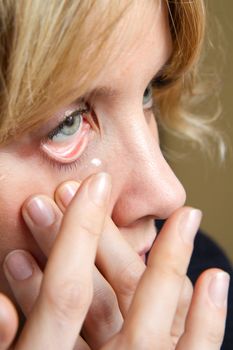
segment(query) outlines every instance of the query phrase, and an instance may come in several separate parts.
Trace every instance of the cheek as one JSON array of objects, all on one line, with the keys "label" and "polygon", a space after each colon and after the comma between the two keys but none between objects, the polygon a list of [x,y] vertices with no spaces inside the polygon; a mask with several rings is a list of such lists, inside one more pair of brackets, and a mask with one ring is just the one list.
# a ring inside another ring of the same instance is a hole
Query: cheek
[{"label": "cheek", "polygon": [[[3,159],[2,154],[0,157],[0,184],[1,188],[0,195],[0,266],[1,266],[6,255],[11,251],[15,249],[23,249],[29,251],[35,258],[40,266],[43,267],[45,263],[45,258],[39,248],[34,241],[21,216],[21,206],[28,196],[34,193],[46,193],[51,194],[48,189],[51,185],[50,181],[46,180],[46,174],[40,171],[33,166],[33,164],[26,164],[21,161],[21,162],[15,158],[13,159],[7,155],[7,159]],[[14,300],[14,299],[4,275],[2,268],[0,268],[0,291],[6,294]]]},{"label": "cheek", "polygon": [[40,263],[42,260],[42,255],[39,249],[33,240],[21,216],[21,208],[24,201],[31,195],[37,193],[42,193],[53,197],[54,190],[57,185],[52,177],[32,162],[23,162],[22,160],[8,156],[7,159],[0,158],[0,167],[1,171],[0,178],[0,185],[1,187],[0,196],[0,260],[2,261],[8,252],[14,249],[26,249],[33,253]]}]

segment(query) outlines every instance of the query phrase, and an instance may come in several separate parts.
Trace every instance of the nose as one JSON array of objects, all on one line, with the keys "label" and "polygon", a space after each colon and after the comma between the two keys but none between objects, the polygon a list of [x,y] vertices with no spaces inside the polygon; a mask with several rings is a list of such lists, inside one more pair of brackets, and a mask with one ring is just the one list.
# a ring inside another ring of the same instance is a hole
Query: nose
[{"label": "nose", "polygon": [[186,192],[166,161],[161,151],[159,144],[157,129],[153,120],[153,127],[142,120],[139,122],[133,122],[128,129],[127,135],[123,135],[121,142],[124,148],[123,152],[124,156],[121,159],[121,169],[118,173],[122,174],[121,187],[115,202],[112,213],[112,217],[115,223],[120,227],[131,225],[136,221],[150,215],[156,219],[165,219],[171,215],[173,211],[182,206],[186,199]]}]

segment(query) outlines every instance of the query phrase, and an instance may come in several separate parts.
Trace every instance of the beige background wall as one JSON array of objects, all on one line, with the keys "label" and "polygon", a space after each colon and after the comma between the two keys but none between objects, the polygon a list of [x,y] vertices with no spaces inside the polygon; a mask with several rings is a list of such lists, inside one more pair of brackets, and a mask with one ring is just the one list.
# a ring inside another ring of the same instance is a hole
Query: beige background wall
[{"label": "beige background wall", "polygon": [[[187,190],[187,203],[202,209],[204,214],[202,225],[202,229],[209,233],[209,235],[216,239],[225,250],[233,262],[233,153],[228,152],[226,163],[224,167],[217,167],[214,162],[212,163],[206,160],[200,153],[191,151],[186,158],[180,160],[176,159],[170,162],[174,170]],[[212,16],[216,16],[221,25],[225,40],[222,44],[226,53],[226,60],[223,71],[221,72],[222,86],[221,100],[223,107],[221,126],[226,132],[231,143],[233,144],[233,19],[232,15],[233,11],[233,0],[209,0],[207,3],[208,7],[209,21],[211,28],[215,31],[217,27]],[[167,139],[167,142],[171,148],[173,140]],[[213,50],[211,54],[208,59],[212,62],[213,56]],[[212,39],[217,37],[216,33],[212,33]],[[221,70],[221,64],[218,68]]]}]

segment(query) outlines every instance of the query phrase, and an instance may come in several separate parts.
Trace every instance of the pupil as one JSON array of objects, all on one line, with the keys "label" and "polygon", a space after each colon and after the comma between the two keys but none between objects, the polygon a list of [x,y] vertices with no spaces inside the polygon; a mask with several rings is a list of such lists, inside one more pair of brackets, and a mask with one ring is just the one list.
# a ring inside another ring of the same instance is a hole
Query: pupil
[{"label": "pupil", "polygon": [[73,126],[74,122],[74,116],[71,115],[67,117],[66,118],[64,122],[64,126],[69,126],[67,127]]}]

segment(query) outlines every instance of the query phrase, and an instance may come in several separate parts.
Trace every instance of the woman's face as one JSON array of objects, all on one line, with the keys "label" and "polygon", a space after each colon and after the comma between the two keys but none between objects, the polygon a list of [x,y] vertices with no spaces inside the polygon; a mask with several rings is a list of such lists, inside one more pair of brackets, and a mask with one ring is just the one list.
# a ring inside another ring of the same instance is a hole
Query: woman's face
[{"label": "woman's face", "polygon": [[[67,116],[75,110],[75,105],[65,108],[36,131],[22,136],[19,140],[1,148],[0,155],[0,179],[1,183],[0,200],[0,259],[1,263],[8,252],[16,248],[29,250],[42,265],[43,256],[38,247],[31,237],[21,217],[21,205],[30,194],[43,193],[52,197],[57,186],[62,182],[68,180],[81,180],[95,171],[106,170],[112,175],[113,188],[109,212],[114,222],[138,254],[151,244],[155,237],[154,219],[168,217],[177,208],[183,205],[185,198],[184,190],[164,159],[160,149],[158,133],[156,121],[150,108],[152,102],[149,83],[167,61],[171,53],[172,48],[166,10],[155,1],[148,1],[148,5],[143,1],[135,8],[129,11],[138,11],[131,14],[131,22],[126,31],[120,55],[110,64],[104,65],[100,76],[93,84],[99,90],[93,95],[92,105],[99,125],[95,128],[86,121],[80,126],[80,117],[75,113],[77,131],[72,123],[55,130],[56,132],[50,133],[57,121],[57,115]],[[50,135],[50,139],[41,146],[42,131]],[[3,291],[7,291],[6,283],[1,272],[0,284]],[[77,158],[75,167],[69,164],[72,157]],[[80,150],[80,136],[83,131],[83,149]],[[137,26],[138,21],[133,21],[132,18],[141,18],[141,23]],[[59,167],[54,166],[60,164],[62,158],[66,165]],[[85,125],[91,129],[85,131]],[[68,150],[66,156],[64,149]],[[53,157],[53,165],[50,161]]]}]

